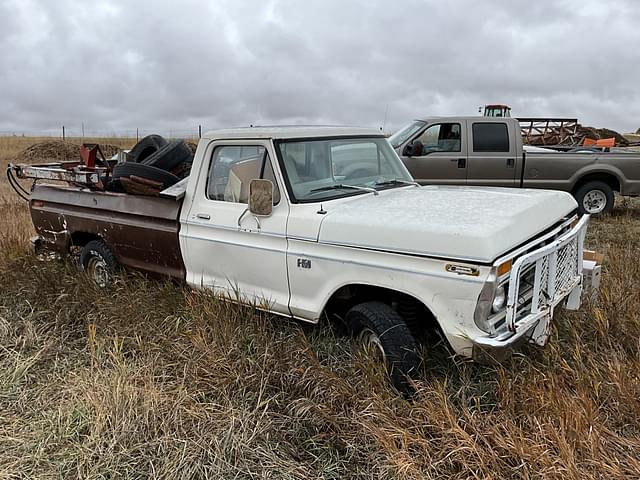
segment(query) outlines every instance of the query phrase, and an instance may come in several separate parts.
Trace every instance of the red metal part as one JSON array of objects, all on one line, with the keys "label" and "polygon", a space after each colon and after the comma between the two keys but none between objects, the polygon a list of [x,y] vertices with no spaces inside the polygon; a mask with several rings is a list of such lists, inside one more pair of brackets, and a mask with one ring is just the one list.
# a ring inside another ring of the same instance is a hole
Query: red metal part
[{"label": "red metal part", "polygon": [[97,159],[97,155],[100,150],[99,145],[95,144],[83,144],[80,149],[80,156],[83,162],[86,167],[92,168],[96,167]]}]

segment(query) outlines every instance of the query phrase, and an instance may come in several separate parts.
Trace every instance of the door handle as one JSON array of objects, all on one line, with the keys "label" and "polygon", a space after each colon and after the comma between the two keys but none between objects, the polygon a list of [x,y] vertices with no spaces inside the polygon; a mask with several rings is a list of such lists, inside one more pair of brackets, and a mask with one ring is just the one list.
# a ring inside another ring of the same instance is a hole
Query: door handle
[{"label": "door handle", "polygon": [[457,167],[460,168],[466,168],[466,158],[459,158],[457,161]]},{"label": "door handle", "polygon": [[197,213],[196,216],[198,219],[209,220],[211,218],[209,214]]},{"label": "door handle", "polygon": [[507,168],[514,168],[515,164],[515,160],[513,159],[508,159],[507,158],[506,163]]}]

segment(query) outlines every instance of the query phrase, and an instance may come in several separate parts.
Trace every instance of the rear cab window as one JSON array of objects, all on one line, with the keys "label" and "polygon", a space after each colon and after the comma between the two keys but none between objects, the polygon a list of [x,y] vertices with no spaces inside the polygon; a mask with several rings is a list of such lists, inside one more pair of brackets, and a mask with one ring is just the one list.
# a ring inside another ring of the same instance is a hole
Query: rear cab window
[{"label": "rear cab window", "polygon": [[473,146],[473,152],[483,153],[484,152],[510,152],[510,147],[508,127],[506,123],[492,122],[477,122],[472,124]]}]

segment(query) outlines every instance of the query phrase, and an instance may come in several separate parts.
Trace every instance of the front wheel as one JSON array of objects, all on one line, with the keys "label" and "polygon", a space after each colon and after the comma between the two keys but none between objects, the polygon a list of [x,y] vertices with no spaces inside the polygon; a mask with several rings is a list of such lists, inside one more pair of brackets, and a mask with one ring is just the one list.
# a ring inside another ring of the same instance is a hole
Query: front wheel
[{"label": "front wheel", "polygon": [[412,390],[410,379],[418,370],[420,363],[420,358],[417,352],[415,340],[408,327],[398,313],[385,303],[374,301],[358,304],[350,309],[346,316],[346,320],[361,342],[373,352],[386,365],[393,385],[402,393],[411,394]]},{"label": "front wheel", "polygon": [[94,240],[87,243],[82,249],[80,253],[80,264],[82,268],[87,274],[96,284],[99,288],[107,288],[113,281],[113,276],[117,268],[118,263],[114,255],[105,243],[100,240]]},{"label": "front wheel", "polygon": [[613,190],[608,184],[600,181],[593,181],[584,184],[575,191],[575,198],[578,204],[580,214],[588,214],[593,215],[609,213],[613,208],[615,199]]}]

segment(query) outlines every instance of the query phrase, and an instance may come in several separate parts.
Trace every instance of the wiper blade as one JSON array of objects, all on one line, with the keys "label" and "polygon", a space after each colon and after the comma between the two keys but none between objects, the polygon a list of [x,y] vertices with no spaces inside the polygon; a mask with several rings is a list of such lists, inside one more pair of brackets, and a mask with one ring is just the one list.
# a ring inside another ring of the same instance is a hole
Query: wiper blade
[{"label": "wiper blade", "polygon": [[420,184],[414,181],[409,181],[397,179],[390,179],[392,180],[387,180],[375,183],[374,186],[379,187],[377,186],[399,185],[409,185],[420,186]]},{"label": "wiper blade", "polygon": [[311,193],[323,191],[328,191],[338,189],[345,189],[358,190],[375,194],[373,195],[378,195],[378,191],[376,189],[369,187],[351,185],[343,184],[336,184],[328,186],[315,188],[309,191]]}]

